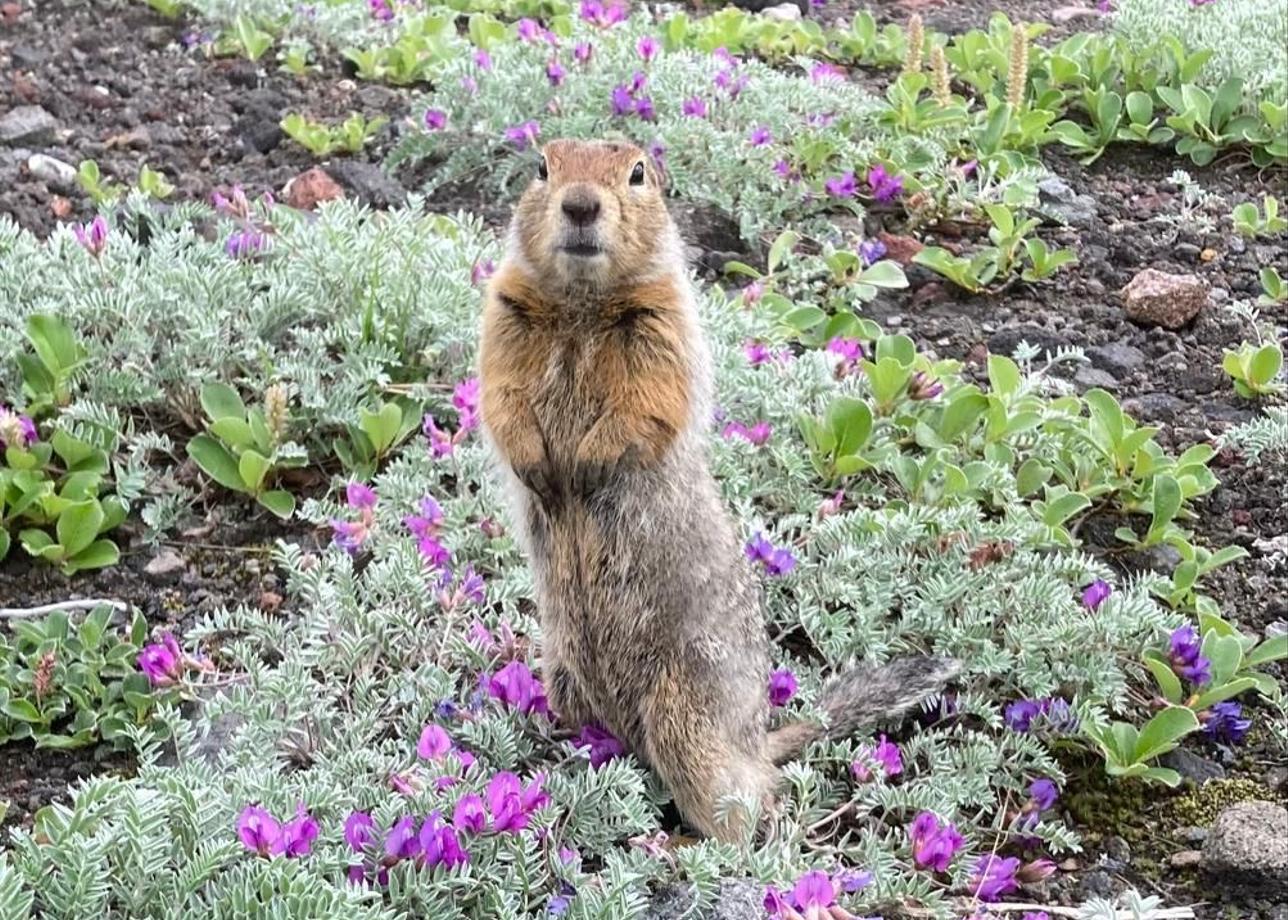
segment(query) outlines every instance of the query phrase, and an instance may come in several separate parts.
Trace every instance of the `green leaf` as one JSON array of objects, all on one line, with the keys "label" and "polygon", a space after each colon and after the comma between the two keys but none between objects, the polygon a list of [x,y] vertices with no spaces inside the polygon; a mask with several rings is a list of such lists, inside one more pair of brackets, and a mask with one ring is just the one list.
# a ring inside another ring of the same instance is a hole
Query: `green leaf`
[{"label": "green leaf", "polygon": [[1079,492],[1065,493],[1052,501],[1048,501],[1043,516],[1043,522],[1050,527],[1057,527],[1062,525],[1075,514],[1090,506],[1091,500],[1085,495]]},{"label": "green leaf", "polygon": [[104,518],[104,513],[97,500],[89,499],[69,506],[60,514],[56,523],[57,537],[65,555],[69,557],[74,556],[92,543],[96,537]]},{"label": "green leaf", "polygon": [[1252,677],[1243,677],[1228,682],[1213,686],[1198,696],[1190,708],[1198,711],[1202,711],[1218,703],[1239,695],[1255,687],[1258,682]]},{"label": "green leaf", "polygon": [[212,420],[232,417],[244,419],[246,412],[245,406],[235,389],[223,382],[212,382],[204,386],[201,391],[200,400],[203,409]]},{"label": "green leaf", "polygon": [[1154,477],[1152,492],[1152,513],[1151,532],[1158,532],[1174,519],[1181,506],[1182,498],[1180,487],[1175,478],[1165,474],[1160,474]]},{"label": "green leaf", "polygon": [[829,426],[836,439],[836,452],[839,456],[856,455],[866,442],[871,432],[873,421],[871,412],[864,401],[848,397],[840,397],[831,406],[828,413]]},{"label": "green leaf", "polygon": [[1178,705],[1184,700],[1184,693],[1181,683],[1169,663],[1153,657],[1145,657],[1144,662],[1153,675],[1164,698],[1170,703]]},{"label": "green leaf", "polygon": [[908,287],[908,282],[905,274],[902,269],[897,263],[887,260],[883,260],[875,263],[861,272],[859,278],[863,283],[886,289],[903,289]]},{"label": "green leaf", "polygon": [[1249,377],[1251,381],[1263,387],[1275,379],[1281,369],[1283,358],[1282,353],[1278,346],[1272,343],[1263,346],[1254,353],[1249,364]]},{"label": "green leaf", "polygon": [[30,723],[41,723],[43,720],[39,712],[33,704],[24,699],[11,699],[4,704],[2,708],[5,715],[17,720]]},{"label": "green leaf", "polygon": [[1175,788],[1180,784],[1182,777],[1178,772],[1170,768],[1156,767],[1150,767],[1139,774],[1145,779],[1161,783],[1170,787]]},{"label": "green leaf", "polygon": [[782,261],[800,239],[799,234],[790,230],[781,233],[775,240],[770,248],[767,259],[767,270],[771,274],[776,271]]},{"label": "green leaf", "polygon": [[1280,633],[1266,639],[1248,654],[1245,662],[1248,667],[1253,667],[1288,658],[1288,633]]},{"label": "green leaf", "polygon": [[1198,718],[1192,710],[1184,707],[1170,707],[1152,717],[1140,731],[1133,754],[1135,762],[1145,762],[1174,748],[1183,737],[1199,729],[1200,725]]},{"label": "green leaf", "polygon": [[1238,635],[1218,635],[1214,633],[1209,633],[1204,636],[1202,644],[1202,654],[1212,662],[1212,685],[1217,686],[1227,682],[1237,673],[1242,663],[1243,655],[1242,644]]},{"label": "green leaf", "polygon": [[189,441],[186,449],[188,454],[209,477],[230,490],[242,492],[247,491],[239,470],[237,461],[220,442],[208,435],[196,435]]},{"label": "green leaf", "polygon": [[995,355],[989,354],[987,367],[990,386],[994,392],[1004,396],[1009,395],[1017,391],[1022,381],[1021,373],[1017,364],[1011,358],[1001,355]]},{"label": "green leaf", "polygon": [[119,549],[112,541],[101,538],[67,560],[63,565],[64,570],[70,572],[82,570],[107,567],[116,564],[119,559]]},{"label": "green leaf", "polygon": [[247,449],[242,454],[238,462],[238,471],[247,491],[254,493],[259,492],[265,477],[272,466],[268,459],[253,449]]},{"label": "green leaf", "polygon": [[250,425],[243,416],[224,416],[210,423],[208,430],[215,436],[235,448],[243,448],[248,447],[254,443],[254,436]]},{"label": "green leaf", "polygon": [[938,435],[948,442],[954,441],[977,421],[989,404],[988,398],[977,391],[972,387],[970,391],[964,392],[952,400],[945,408],[938,427]]},{"label": "green leaf", "polygon": [[271,512],[282,519],[289,519],[295,511],[295,499],[290,493],[280,490],[271,490],[265,492],[258,497],[258,501]]}]

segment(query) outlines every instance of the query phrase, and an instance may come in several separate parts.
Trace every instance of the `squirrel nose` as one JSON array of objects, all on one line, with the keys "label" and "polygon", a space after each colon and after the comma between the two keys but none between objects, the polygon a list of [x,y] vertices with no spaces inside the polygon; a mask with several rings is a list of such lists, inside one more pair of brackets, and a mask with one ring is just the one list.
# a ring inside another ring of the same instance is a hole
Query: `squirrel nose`
[{"label": "squirrel nose", "polygon": [[569,191],[563,198],[561,207],[563,212],[574,225],[582,226],[595,222],[600,212],[600,200],[594,193],[584,189],[575,189]]}]

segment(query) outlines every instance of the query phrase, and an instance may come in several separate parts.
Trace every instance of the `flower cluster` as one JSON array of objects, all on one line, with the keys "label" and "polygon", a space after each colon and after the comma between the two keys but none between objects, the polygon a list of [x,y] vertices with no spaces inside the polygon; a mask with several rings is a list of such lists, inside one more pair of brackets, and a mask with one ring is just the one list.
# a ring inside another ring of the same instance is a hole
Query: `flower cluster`
[{"label": "flower cluster", "polygon": [[839,380],[854,373],[858,367],[860,361],[866,357],[866,351],[859,339],[841,336],[837,336],[828,341],[825,352],[836,357],[835,375]]},{"label": "flower cluster", "polygon": [[571,742],[574,748],[578,750],[587,749],[591,767],[596,769],[609,761],[625,754],[625,748],[621,741],[603,726],[593,723],[584,726]]},{"label": "flower cluster", "polygon": [[935,872],[946,872],[952,859],[964,844],[964,839],[952,822],[941,822],[937,816],[927,811],[919,813],[908,830],[913,851],[913,858],[915,866],[920,869],[929,869]]},{"label": "flower cluster", "polygon": [[507,128],[505,132],[505,139],[519,151],[523,151],[535,145],[540,132],[540,124],[533,119]]},{"label": "flower cluster", "polygon": [[776,547],[759,531],[744,546],[745,556],[754,563],[759,563],[766,573],[771,576],[782,576],[790,573],[795,568],[796,560],[790,549],[783,547]]},{"label": "flower cluster", "polygon": [[629,84],[619,84],[613,88],[610,98],[611,109],[614,116],[623,117],[633,114],[645,121],[655,121],[656,114],[651,97],[642,93],[648,81],[646,74],[636,71]]},{"label": "flower cluster", "polygon": [[[480,420],[479,410],[480,386],[478,377],[470,377],[458,383],[454,389],[452,403],[458,414],[458,426],[455,432],[439,427],[432,415],[427,412],[422,421],[422,431],[429,442],[431,455],[436,459],[451,455],[457,445],[466,439],[471,432],[478,428]],[[476,284],[487,276],[480,273],[476,280],[472,269],[472,279]]]},{"label": "flower cluster", "polygon": [[1028,733],[1038,725],[1043,725],[1059,733],[1069,734],[1077,730],[1078,722],[1068,701],[1059,697],[1038,699],[1021,699],[1007,705],[1004,712],[1004,720],[1007,726],[1017,732]]},{"label": "flower cluster", "polygon": [[236,827],[238,837],[246,849],[263,857],[281,855],[291,859],[309,855],[313,843],[319,835],[319,825],[301,802],[297,806],[296,816],[284,823],[277,820],[265,809],[257,805],[247,805],[237,818]]},{"label": "flower cluster", "polygon": [[[243,189],[235,185],[227,197],[216,190],[211,197],[212,203],[218,213],[235,221],[240,225],[225,241],[225,253],[232,259],[249,259],[268,251],[271,245],[268,225],[258,221]],[[266,210],[275,204],[272,194],[266,193],[260,201]]]},{"label": "flower cluster", "polygon": [[108,239],[109,227],[104,217],[98,215],[89,224],[79,224],[73,227],[73,234],[80,245],[96,259],[105,251]]},{"label": "flower cluster", "polygon": [[1214,704],[1209,711],[1200,714],[1199,718],[1203,723],[1203,731],[1211,741],[1228,744],[1237,744],[1242,742],[1251,726],[1251,720],[1244,719],[1241,705],[1233,700]]},{"label": "flower cluster", "polygon": [[26,415],[20,414],[0,405],[0,448],[20,450],[24,450],[39,440],[37,428],[32,418]]},{"label": "flower cluster", "polygon": [[346,487],[346,504],[351,509],[358,512],[358,519],[351,521],[333,517],[330,522],[333,532],[333,542],[350,555],[355,555],[371,534],[375,525],[375,514],[374,509],[379,498],[373,488],[358,482],[350,482]]},{"label": "flower cluster", "polygon": [[1112,594],[1113,588],[1107,583],[1097,578],[1083,590],[1081,597],[1082,604],[1090,610],[1094,611]]},{"label": "flower cluster", "polygon": [[874,200],[880,203],[890,203],[902,193],[902,177],[889,174],[883,165],[877,164],[868,171],[867,181],[870,191]]},{"label": "flower cluster", "polygon": [[872,877],[870,873],[851,870],[840,870],[833,876],[822,870],[815,869],[801,876],[790,891],[785,893],[773,886],[767,887],[763,902],[764,907],[771,917],[787,920],[813,920],[826,917],[832,920],[849,920],[854,916],[837,904],[837,896],[842,893],[851,894],[858,891],[870,883]]},{"label": "flower cluster", "polygon": [[1201,641],[1193,625],[1186,625],[1173,631],[1170,636],[1169,660],[1174,671],[1177,675],[1195,685],[1202,685],[1211,681],[1211,661],[1201,654]]},{"label": "flower cluster", "polygon": [[874,776],[871,767],[879,765],[884,776],[891,777],[903,773],[903,763],[899,747],[888,740],[886,734],[880,734],[878,744],[874,747],[865,747],[859,750],[859,758],[852,762],[851,771],[858,782],[869,782]]},{"label": "flower cluster", "polygon": [[186,654],[172,633],[168,631],[162,634],[162,642],[146,644],[140,651],[137,660],[138,669],[146,676],[153,687],[168,687],[178,683],[189,670],[208,671],[214,667],[208,660]]},{"label": "flower cluster", "polygon": [[757,341],[748,341],[743,346],[744,354],[749,364],[756,366],[772,363],[785,363],[791,360],[792,355],[788,348],[774,349],[765,343]]},{"label": "flower cluster", "polygon": [[624,0],[610,0],[606,3],[601,0],[582,0],[579,10],[581,19],[599,28],[609,28],[628,19],[628,8]]},{"label": "flower cluster", "polygon": [[540,680],[534,676],[526,664],[516,660],[508,663],[493,675],[484,679],[486,692],[489,696],[526,715],[534,713],[550,717],[550,710],[543,686]]},{"label": "flower cluster", "polygon": [[798,683],[793,671],[786,669],[779,669],[771,673],[768,682],[768,696],[771,707],[784,707],[795,695],[798,689]]},{"label": "flower cluster", "polygon": [[737,421],[732,421],[726,424],[721,435],[726,439],[737,437],[746,441],[755,446],[762,446],[767,443],[772,434],[772,427],[769,422],[761,421],[749,426]]}]

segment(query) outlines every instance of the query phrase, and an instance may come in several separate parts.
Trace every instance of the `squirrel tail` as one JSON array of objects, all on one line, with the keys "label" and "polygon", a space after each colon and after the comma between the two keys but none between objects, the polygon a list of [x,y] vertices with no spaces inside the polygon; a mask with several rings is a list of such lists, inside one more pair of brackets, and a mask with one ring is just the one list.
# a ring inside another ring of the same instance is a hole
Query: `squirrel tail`
[{"label": "squirrel tail", "polygon": [[828,714],[828,726],[804,721],[791,723],[771,732],[768,737],[769,755],[775,764],[780,765],[794,758],[811,742],[827,737],[840,738],[850,736],[881,721],[900,719],[924,700],[938,693],[960,671],[960,663],[953,659],[937,657],[911,657],[893,660],[881,666],[859,666],[836,675],[823,689],[821,704]]}]

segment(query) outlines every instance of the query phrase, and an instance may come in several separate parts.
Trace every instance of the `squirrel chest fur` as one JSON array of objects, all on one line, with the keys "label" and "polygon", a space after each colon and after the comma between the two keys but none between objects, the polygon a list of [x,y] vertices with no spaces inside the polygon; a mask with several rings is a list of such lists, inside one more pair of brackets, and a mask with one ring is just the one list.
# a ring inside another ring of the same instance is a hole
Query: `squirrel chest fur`
[{"label": "squirrel chest fur", "polygon": [[[485,302],[479,356],[483,425],[500,467],[518,539],[530,558],[542,627],[542,668],[552,706],[566,724],[603,723],[661,776],[685,819],[703,834],[741,840],[753,826],[750,815],[771,802],[779,763],[824,731],[802,722],[769,734],[766,683],[770,666],[757,586],[707,465],[706,441],[710,407],[710,361],[685,271],[678,236],[666,210],[658,175],[641,151],[629,144],[564,140],[546,145],[538,175],[515,209],[505,260],[491,281]],[[862,718],[901,711],[937,688],[952,670],[937,659],[910,659],[881,670],[844,673],[823,697],[833,730],[853,730]]]}]

